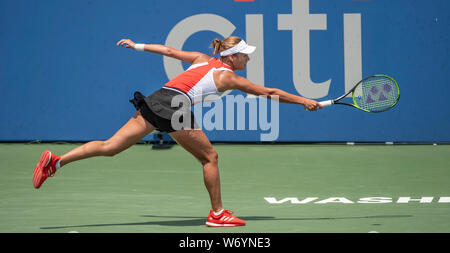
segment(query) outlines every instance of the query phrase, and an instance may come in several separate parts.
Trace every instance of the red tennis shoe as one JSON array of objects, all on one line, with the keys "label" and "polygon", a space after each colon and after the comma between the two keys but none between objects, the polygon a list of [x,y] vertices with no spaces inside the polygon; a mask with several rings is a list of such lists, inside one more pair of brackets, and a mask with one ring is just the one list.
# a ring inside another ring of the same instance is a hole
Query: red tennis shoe
[{"label": "red tennis shoe", "polygon": [[60,157],[52,153],[46,149],[41,156],[40,160],[37,164],[34,170],[33,179],[33,184],[36,189],[39,189],[44,182],[48,177],[53,177],[56,171],[56,167],[55,166],[57,161],[60,160]]},{"label": "red tennis shoe", "polygon": [[208,219],[206,223],[207,226],[212,227],[229,227],[242,226],[247,225],[245,221],[240,219],[233,216],[232,217],[233,211],[229,210],[223,210],[223,212],[219,215],[215,216],[213,210],[211,210],[209,214]]}]

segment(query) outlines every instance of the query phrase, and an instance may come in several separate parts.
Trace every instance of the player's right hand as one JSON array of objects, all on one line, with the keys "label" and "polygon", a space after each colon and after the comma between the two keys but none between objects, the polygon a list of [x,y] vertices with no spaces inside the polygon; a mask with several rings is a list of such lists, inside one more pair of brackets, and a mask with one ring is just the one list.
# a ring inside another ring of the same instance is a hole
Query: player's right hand
[{"label": "player's right hand", "polygon": [[305,109],[309,111],[316,111],[318,109],[322,109],[322,107],[319,102],[309,99],[308,98],[304,104]]}]

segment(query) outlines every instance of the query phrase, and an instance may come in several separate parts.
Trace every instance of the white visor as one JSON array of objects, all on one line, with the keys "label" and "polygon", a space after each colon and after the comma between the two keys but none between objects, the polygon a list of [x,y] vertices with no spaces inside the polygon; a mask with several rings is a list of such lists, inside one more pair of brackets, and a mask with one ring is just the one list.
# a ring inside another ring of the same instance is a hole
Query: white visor
[{"label": "white visor", "polygon": [[238,44],[233,47],[226,50],[220,53],[220,56],[225,56],[232,55],[237,53],[250,54],[254,52],[256,48],[255,46],[251,46],[247,44],[244,40],[241,40]]}]

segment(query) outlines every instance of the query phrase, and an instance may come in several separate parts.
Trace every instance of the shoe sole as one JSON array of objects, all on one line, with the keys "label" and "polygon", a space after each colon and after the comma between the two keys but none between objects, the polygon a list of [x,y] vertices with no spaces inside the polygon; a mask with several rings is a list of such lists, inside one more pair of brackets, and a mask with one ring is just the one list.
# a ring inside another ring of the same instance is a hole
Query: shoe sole
[{"label": "shoe sole", "polygon": [[39,180],[42,176],[42,170],[50,163],[52,156],[51,152],[49,151],[44,151],[44,152],[41,156],[40,160],[36,166],[34,171],[33,178],[33,184],[36,189],[40,188],[43,182],[41,182],[38,184],[35,183],[38,178]]},{"label": "shoe sole", "polygon": [[245,224],[220,224],[208,222],[206,222],[206,225],[212,227],[232,227],[241,226],[245,226]]}]

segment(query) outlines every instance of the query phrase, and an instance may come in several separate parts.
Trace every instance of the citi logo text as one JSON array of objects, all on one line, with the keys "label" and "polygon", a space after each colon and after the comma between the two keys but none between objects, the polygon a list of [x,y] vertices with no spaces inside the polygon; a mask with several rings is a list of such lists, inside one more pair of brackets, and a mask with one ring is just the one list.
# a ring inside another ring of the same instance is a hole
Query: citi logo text
[{"label": "citi logo text", "polygon": [[[322,13],[316,14],[310,14],[310,0],[292,0],[291,13],[283,13],[277,14],[277,30],[270,31],[270,35],[278,33],[288,32],[292,33],[292,77],[293,85],[301,96],[315,99],[327,96],[329,91],[332,79],[327,76],[328,80],[316,83],[311,79],[310,52],[310,31],[316,31],[327,32],[327,14]],[[343,13],[343,21],[344,55],[343,59],[344,64],[345,90],[350,90],[362,77],[362,30],[361,13]],[[170,31],[164,45],[181,49],[186,41],[197,32],[208,31],[216,32],[225,38],[233,34],[237,27],[230,20],[217,14],[205,13],[187,17],[176,24]],[[256,51],[252,54],[251,59],[247,65],[247,79],[262,86],[265,82],[264,43],[264,14],[245,14],[245,20],[246,42],[257,47]],[[184,71],[181,61],[165,56],[163,60],[165,70],[168,78],[172,79]],[[322,59],[327,61],[330,59]]]}]

